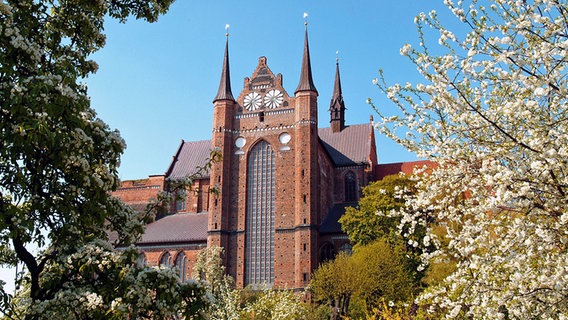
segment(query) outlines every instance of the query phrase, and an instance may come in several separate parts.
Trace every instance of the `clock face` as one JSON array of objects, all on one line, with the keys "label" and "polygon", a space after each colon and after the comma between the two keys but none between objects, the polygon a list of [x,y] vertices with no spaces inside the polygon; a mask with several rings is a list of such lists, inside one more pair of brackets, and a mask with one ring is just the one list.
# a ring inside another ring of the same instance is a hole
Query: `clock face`
[{"label": "clock face", "polygon": [[260,94],[255,92],[250,92],[252,93],[247,94],[244,99],[244,107],[248,110],[250,111],[255,110],[259,108],[261,104],[261,98]]},{"label": "clock face", "polygon": [[264,104],[270,108],[276,108],[280,106],[282,104],[283,100],[283,94],[279,90],[273,89],[272,89],[265,95],[264,100]]}]

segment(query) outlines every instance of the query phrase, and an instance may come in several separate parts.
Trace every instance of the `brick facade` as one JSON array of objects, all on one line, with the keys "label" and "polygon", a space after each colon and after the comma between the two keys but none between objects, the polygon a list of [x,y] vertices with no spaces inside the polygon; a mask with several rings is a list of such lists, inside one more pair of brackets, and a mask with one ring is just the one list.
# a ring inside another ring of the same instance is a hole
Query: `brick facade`
[{"label": "brick facade", "polygon": [[[166,189],[166,178],[174,179],[189,175],[189,168],[202,165],[212,148],[220,151],[223,158],[212,166],[209,175],[195,181],[193,187],[199,192],[189,192],[185,201],[169,208],[170,215],[149,225],[140,245],[147,264],[157,266],[166,252],[171,256],[173,262],[182,251],[187,261],[186,274],[191,274],[197,253],[206,246],[217,245],[225,248],[224,260],[228,273],[234,277],[239,288],[255,281],[251,270],[264,272],[269,286],[302,289],[309,283],[312,271],[323,261],[341,250],[349,250],[348,240],[337,221],[348,205],[356,204],[362,188],[378,176],[376,148],[372,123],[357,125],[345,125],[338,66],[330,117],[333,128],[318,128],[318,93],[312,82],[308,42],[306,33],[301,79],[294,95],[290,95],[283,86],[281,74],[275,74],[269,69],[266,57],[260,57],[256,68],[250,78],[245,78],[243,87],[237,98],[233,97],[230,84],[228,51],[226,47],[220,86],[212,106],[213,120],[212,140],[208,141],[183,142],[165,176],[153,176],[145,180],[125,181],[115,194],[130,204],[138,204],[146,202],[159,191]],[[218,188],[219,194],[208,193],[211,186]],[[262,157],[254,156],[262,144]],[[254,168],[265,170],[257,174]],[[268,232],[252,230],[250,226]],[[261,242],[251,245],[256,238]],[[260,184],[268,190],[259,190]]]}]

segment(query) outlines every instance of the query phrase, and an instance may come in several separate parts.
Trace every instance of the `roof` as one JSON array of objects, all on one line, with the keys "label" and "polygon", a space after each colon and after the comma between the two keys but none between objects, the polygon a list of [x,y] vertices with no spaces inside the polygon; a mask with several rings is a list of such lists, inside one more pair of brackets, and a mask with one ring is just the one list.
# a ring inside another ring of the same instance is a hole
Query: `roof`
[{"label": "roof", "polygon": [[194,213],[180,213],[166,216],[147,225],[141,240],[137,243],[140,245],[146,244],[167,243],[190,242],[203,241],[207,241],[208,217],[208,213],[202,213],[196,214]]},{"label": "roof", "polygon": [[[362,163],[369,163],[369,156],[372,151],[371,141],[371,136],[373,128],[371,124],[349,125],[339,132],[332,132],[331,128],[319,128],[318,133],[323,146],[330,156],[335,165],[340,167],[343,166],[360,165]],[[211,145],[211,140],[194,141],[186,142],[183,140],[166,173],[166,177],[176,179],[187,177],[197,172],[197,168],[205,166],[210,155]],[[208,178],[210,173],[205,173],[202,178]]]},{"label": "roof", "polygon": [[420,167],[426,166],[430,168],[434,168],[438,165],[436,163],[429,160],[418,160],[420,161],[405,162],[382,164],[377,165],[377,179],[379,180],[389,175],[397,174],[401,172],[405,174],[412,174],[415,168]]},{"label": "roof", "polygon": [[319,228],[320,234],[331,234],[344,233],[341,228],[341,225],[338,220],[340,219],[345,212],[347,207],[353,207],[357,206],[357,202],[353,202],[351,203],[344,203],[336,204],[330,208],[328,214],[327,214]]},{"label": "roof", "polygon": [[318,133],[324,147],[337,167],[345,166],[356,165],[363,163],[369,163],[369,158],[372,148],[372,141],[371,136],[373,133],[373,126],[370,124],[363,124],[346,126],[342,131],[334,133],[331,128],[319,128]]},{"label": "roof", "polygon": [[[183,140],[166,173],[166,177],[176,179],[188,177],[196,173],[199,167],[202,167],[206,165],[211,153],[211,140],[194,141],[186,142]],[[203,175],[204,179],[210,177],[208,172]]]}]

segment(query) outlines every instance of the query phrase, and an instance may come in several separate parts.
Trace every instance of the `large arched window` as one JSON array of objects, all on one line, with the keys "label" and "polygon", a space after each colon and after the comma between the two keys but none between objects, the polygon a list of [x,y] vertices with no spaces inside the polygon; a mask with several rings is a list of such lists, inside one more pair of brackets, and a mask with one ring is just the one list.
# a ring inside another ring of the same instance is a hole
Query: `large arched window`
[{"label": "large arched window", "polygon": [[251,149],[248,161],[247,170],[247,197],[246,220],[245,278],[246,284],[258,285],[263,284],[272,284],[274,280],[274,214],[275,192],[275,159],[274,152],[270,145],[265,141],[261,141]]},{"label": "large arched window", "polygon": [[172,258],[169,252],[165,252],[162,256],[160,260],[160,266],[167,267],[171,267],[172,265]]},{"label": "large arched window", "polygon": [[346,202],[350,202],[357,201],[357,180],[355,174],[351,171],[350,171],[345,174],[345,200]]},{"label": "large arched window", "polygon": [[180,252],[177,256],[175,261],[175,265],[178,270],[180,279],[182,282],[187,280],[186,277],[186,270],[187,260],[184,252]]}]

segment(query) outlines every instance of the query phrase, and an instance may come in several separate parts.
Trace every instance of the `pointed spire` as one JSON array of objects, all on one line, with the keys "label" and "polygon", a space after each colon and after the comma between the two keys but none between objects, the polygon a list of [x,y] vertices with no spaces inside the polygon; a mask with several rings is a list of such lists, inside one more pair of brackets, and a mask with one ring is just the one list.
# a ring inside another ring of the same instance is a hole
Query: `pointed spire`
[{"label": "pointed spire", "polygon": [[309,51],[308,37],[307,20],[305,23],[306,27],[305,32],[305,39],[303,57],[302,63],[302,67],[299,84],[295,91],[295,93],[302,91],[313,91],[317,93],[317,90],[313,82],[311,68],[310,58]]},{"label": "pointed spire", "polygon": [[338,132],[342,131],[345,127],[345,106],[342,94],[339,66],[339,60],[337,57],[336,62],[336,73],[335,78],[334,89],[330,105],[330,120],[332,132]]},{"label": "pointed spire", "polygon": [[[219,88],[216,96],[213,101],[214,102],[221,100],[228,100],[235,101],[231,91],[230,78],[229,62],[228,49],[228,43],[229,35],[227,32],[226,37],[227,37],[224,55],[223,67],[221,77]],[[228,29],[228,24],[226,28]]]},{"label": "pointed spire", "polygon": [[334,89],[332,97],[331,106],[333,107],[335,101],[340,101],[341,104],[343,104],[342,91],[341,85],[340,76],[339,66],[338,59],[336,59],[336,71],[335,78]]}]

